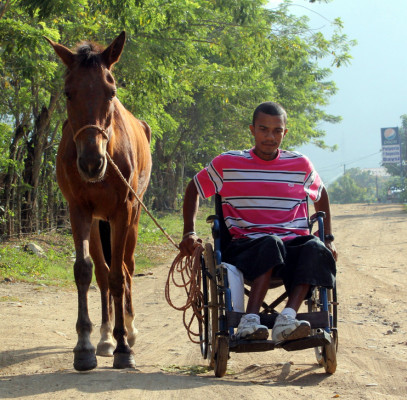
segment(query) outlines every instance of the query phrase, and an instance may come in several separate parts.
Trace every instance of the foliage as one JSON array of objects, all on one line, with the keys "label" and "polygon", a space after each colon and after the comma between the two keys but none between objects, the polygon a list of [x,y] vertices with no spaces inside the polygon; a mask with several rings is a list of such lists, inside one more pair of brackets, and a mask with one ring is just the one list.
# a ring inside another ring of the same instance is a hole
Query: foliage
[{"label": "foliage", "polygon": [[121,30],[126,30],[127,40],[120,62],[115,65],[114,75],[118,86],[118,97],[129,110],[152,126],[153,175],[145,201],[156,210],[177,209],[187,181],[216,155],[227,149],[251,147],[251,139],[248,129],[254,107],[261,101],[273,99],[283,104],[288,111],[290,133],[285,143],[290,149],[310,141],[324,148],[323,133],[319,127],[321,121],[337,122],[340,118],[326,113],[323,109],[337,89],[329,78],[330,70],[319,66],[320,61],[330,58],[333,67],[345,66],[350,60],[350,48],[355,43],[344,35],[341,20],[335,20],[331,37],[308,30],[307,19],[292,16],[286,3],[271,11],[266,8],[267,1],[231,0],[52,0],[20,0],[7,2],[0,10],[0,86],[3,95],[0,101],[0,137],[1,153],[0,196],[4,205],[0,233],[10,235],[22,227],[28,232],[46,227],[55,227],[67,209],[56,185],[54,171],[56,148],[65,114],[62,92],[64,67],[45,40],[44,35],[71,48],[84,38],[108,45]]},{"label": "foliage", "polygon": [[388,191],[392,181],[389,177],[384,176],[384,177],[373,175],[371,171],[364,171],[359,168],[353,168],[348,170],[345,174],[332,183],[329,187],[329,195],[332,203],[337,203],[344,204],[365,202],[370,203],[378,201],[381,202],[386,202],[388,199]]},{"label": "foliage", "polygon": [[407,203],[407,192],[406,187],[407,179],[404,177],[396,177],[392,176],[386,183],[385,190],[385,197],[388,201],[396,203]]},{"label": "foliage", "polygon": [[329,191],[332,204],[333,203],[338,203],[343,204],[365,202],[365,197],[367,193],[367,189],[359,187],[354,180],[349,174],[345,174],[337,180],[331,185]]}]

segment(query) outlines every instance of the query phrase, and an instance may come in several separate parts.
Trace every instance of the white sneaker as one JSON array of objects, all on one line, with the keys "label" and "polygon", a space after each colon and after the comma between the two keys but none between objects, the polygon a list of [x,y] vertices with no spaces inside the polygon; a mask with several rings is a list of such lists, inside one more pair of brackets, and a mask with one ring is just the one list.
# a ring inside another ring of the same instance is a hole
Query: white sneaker
[{"label": "white sneaker", "polygon": [[254,340],[266,340],[269,334],[268,327],[260,324],[260,319],[259,315],[255,314],[247,314],[242,317],[238,326],[236,335],[237,339]]},{"label": "white sneaker", "polygon": [[272,340],[276,342],[287,340],[292,340],[301,338],[306,337],[310,335],[311,331],[310,322],[303,320],[298,320],[290,316],[279,314],[276,319],[272,331]]}]

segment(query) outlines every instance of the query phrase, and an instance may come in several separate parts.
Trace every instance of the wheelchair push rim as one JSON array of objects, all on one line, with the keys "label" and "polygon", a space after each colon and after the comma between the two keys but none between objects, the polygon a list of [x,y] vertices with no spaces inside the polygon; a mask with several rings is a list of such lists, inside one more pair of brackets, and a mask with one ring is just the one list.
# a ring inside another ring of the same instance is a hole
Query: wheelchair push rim
[{"label": "wheelchair push rim", "polygon": [[216,339],[216,335],[219,326],[218,321],[219,315],[218,306],[218,300],[216,280],[216,269],[213,250],[211,243],[205,243],[204,262],[204,286],[203,284],[204,293],[205,309],[204,313],[205,319],[203,349],[201,345],[201,351],[204,358],[208,360],[208,363],[211,368],[215,368],[215,357]]}]

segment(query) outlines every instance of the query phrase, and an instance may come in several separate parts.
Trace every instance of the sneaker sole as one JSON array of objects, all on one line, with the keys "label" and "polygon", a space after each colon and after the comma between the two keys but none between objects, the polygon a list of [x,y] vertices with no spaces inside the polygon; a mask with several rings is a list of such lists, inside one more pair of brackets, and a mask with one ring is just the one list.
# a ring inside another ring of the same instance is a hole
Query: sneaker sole
[{"label": "sneaker sole", "polygon": [[305,325],[301,325],[295,329],[295,330],[285,337],[283,339],[284,341],[289,340],[293,340],[303,338],[309,336],[311,332],[311,329],[309,325],[307,324],[303,324]]},{"label": "sneaker sole", "polygon": [[259,328],[254,332],[243,337],[240,337],[240,339],[247,340],[265,340],[268,338],[269,334],[269,330],[266,328]]}]

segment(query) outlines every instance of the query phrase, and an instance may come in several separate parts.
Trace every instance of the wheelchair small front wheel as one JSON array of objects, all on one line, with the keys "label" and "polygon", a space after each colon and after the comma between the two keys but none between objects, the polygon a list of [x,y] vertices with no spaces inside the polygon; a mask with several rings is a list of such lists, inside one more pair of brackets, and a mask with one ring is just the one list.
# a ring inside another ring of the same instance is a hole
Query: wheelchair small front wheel
[{"label": "wheelchair small front wheel", "polygon": [[229,344],[228,339],[225,335],[220,335],[216,337],[216,343],[214,361],[214,371],[216,377],[223,377],[226,373],[227,367],[227,363],[229,356]]},{"label": "wheelchair small front wheel", "polygon": [[335,373],[337,366],[337,331],[331,331],[331,343],[315,349],[318,361],[320,365],[324,367],[326,373],[331,374]]},{"label": "wheelchair small front wheel", "polygon": [[[315,348],[315,353],[318,364],[323,367],[327,373],[331,374],[335,373],[337,366],[338,335],[337,326],[337,297],[336,286],[332,289],[329,289],[325,292],[327,293],[328,309],[332,323],[330,327],[331,333],[330,332],[331,343],[321,346]],[[308,301],[308,312],[317,312],[323,310],[323,303],[320,290],[317,287]]]}]

